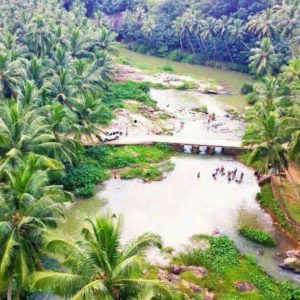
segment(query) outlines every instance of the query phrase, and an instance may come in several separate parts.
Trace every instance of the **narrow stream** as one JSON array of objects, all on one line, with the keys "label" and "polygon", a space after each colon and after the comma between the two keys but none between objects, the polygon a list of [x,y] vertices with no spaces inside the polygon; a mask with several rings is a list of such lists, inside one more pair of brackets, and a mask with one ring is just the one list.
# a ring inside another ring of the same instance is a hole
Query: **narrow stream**
[{"label": "narrow stream", "polygon": [[[284,271],[278,267],[277,252],[283,253],[292,247],[284,236],[273,228],[271,217],[262,210],[256,200],[256,195],[260,190],[252,171],[231,157],[181,154],[172,159],[176,166],[174,171],[166,175],[165,179],[160,182],[144,183],[140,180],[109,180],[100,188],[95,198],[82,201],[76,201],[66,213],[66,221],[60,227],[75,238],[79,237],[81,227],[87,217],[93,217],[107,210],[122,214],[124,218],[124,239],[128,240],[144,232],[151,231],[161,235],[165,245],[179,249],[186,243],[191,235],[199,233],[213,234],[217,230],[231,237],[241,251],[253,255],[266,271],[276,279],[286,279],[294,281],[300,284],[300,277]],[[205,95],[189,91],[160,90],[152,89],[150,94],[157,102],[160,108],[179,116],[184,120],[184,125],[181,131],[174,134],[190,137],[200,137],[230,139],[240,139],[244,129],[243,123],[238,120],[232,120],[226,117],[226,105],[244,106],[245,102],[240,95],[230,96],[217,96]],[[194,66],[171,62],[178,74],[190,75],[198,78],[209,77],[222,81],[236,93],[244,82],[248,80],[249,76],[234,72],[222,71],[200,66]],[[259,246],[240,237],[237,233],[237,229],[241,224],[261,227],[274,234],[279,242],[279,246],[274,249],[266,249],[265,255],[259,256],[257,251]],[[121,53],[130,59],[134,59],[136,64],[140,63],[152,70],[162,66],[169,61],[134,53],[122,48]],[[219,175],[215,181],[212,176],[216,168],[225,167],[226,172],[238,168],[238,176],[242,171],[246,176],[241,184],[234,182],[228,183],[226,176]],[[209,112],[216,115],[215,127],[206,120],[193,117],[192,109],[206,104]],[[201,179],[197,178],[197,172],[201,172]]]}]

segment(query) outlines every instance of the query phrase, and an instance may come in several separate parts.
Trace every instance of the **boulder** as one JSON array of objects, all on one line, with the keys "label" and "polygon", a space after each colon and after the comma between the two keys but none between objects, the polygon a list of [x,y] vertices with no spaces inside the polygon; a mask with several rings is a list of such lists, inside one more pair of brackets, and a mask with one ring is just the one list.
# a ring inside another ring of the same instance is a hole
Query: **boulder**
[{"label": "boulder", "polygon": [[214,294],[212,292],[206,291],[205,290],[204,296],[204,300],[214,300],[215,298]]},{"label": "boulder", "polygon": [[202,288],[197,285],[186,281],[187,280],[182,280],[181,284],[187,288],[191,290],[195,293],[199,293],[203,291],[203,288]]},{"label": "boulder", "polygon": [[174,265],[170,267],[171,274],[172,273],[178,275],[184,272],[189,271],[193,273],[196,276],[201,278],[202,277],[208,273],[207,269],[206,269],[202,267],[194,266],[182,266]]},{"label": "boulder", "polygon": [[165,270],[159,270],[158,275],[158,279],[164,282],[169,283],[174,287],[176,288],[177,286],[177,282],[178,284],[181,280],[179,276],[171,273],[169,273]]},{"label": "boulder", "polygon": [[237,281],[235,284],[236,288],[240,291],[243,292],[252,291],[256,289],[255,286],[249,283],[240,281]]},{"label": "boulder", "polygon": [[289,257],[296,257],[300,258],[300,250],[290,250],[286,252],[286,256]]}]

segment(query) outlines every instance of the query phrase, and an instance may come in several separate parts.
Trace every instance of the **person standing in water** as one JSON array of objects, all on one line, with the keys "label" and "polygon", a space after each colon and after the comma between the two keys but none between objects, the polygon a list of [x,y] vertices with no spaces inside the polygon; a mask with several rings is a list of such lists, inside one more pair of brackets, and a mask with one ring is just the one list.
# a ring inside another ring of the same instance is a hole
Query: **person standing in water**
[{"label": "person standing in water", "polygon": [[197,177],[199,180],[200,178],[200,172],[198,172]]}]

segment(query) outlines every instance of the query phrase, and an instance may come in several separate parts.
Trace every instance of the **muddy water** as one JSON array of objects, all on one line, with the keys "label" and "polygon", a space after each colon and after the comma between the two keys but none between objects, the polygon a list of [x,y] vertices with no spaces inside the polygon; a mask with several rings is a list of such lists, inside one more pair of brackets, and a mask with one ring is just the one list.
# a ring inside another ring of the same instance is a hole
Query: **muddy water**
[{"label": "muddy water", "polygon": [[[253,255],[269,274],[278,279],[289,279],[300,283],[300,277],[283,271],[277,266],[276,253],[283,252],[291,247],[284,237],[274,229],[271,218],[260,207],[255,199],[259,188],[252,171],[230,157],[181,154],[172,159],[177,167],[161,182],[145,183],[139,180],[111,180],[107,182],[100,188],[96,197],[83,201],[77,201],[67,210],[65,223],[60,228],[77,239],[80,235],[80,229],[87,217],[94,217],[108,210],[121,214],[124,218],[124,238],[127,240],[147,231],[152,231],[161,235],[166,246],[171,246],[179,249],[186,243],[191,235],[198,233],[212,234],[217,230],[231,237],[241,251]],[[181,118],[184,123],[182,130],[174,134],[192,137],[205,136],[209,138],[236,139],[240,138],[244,129],[243,122],[226,118],[226,101],[217,97],[189,92],[165,90],[151,90],[151,96],[158,102],[158,106]],[[243,82],[250,78],[245,75],[203,67],[172,63],[178,72],[200,78],[204,76],[213,77],[231,87],[236,93]],[[276,249],[266,249],[265,256],[258,256],[257,251],[259,246],[244,239],[237,234],[237,228],[242,224],[262,227],[276,236],[280,243]],[[234,182],[228,183],[226,176],[220,176],[215,180],[211,177],[214,170],[222,165],[228,170],[239,169],[238,174],[243,171],[245,175],[243,183],[239,184]],[[123,50],[122,54],[134,60],[137,65],[139,61],[151,69],[164,65],[167,61],[130,52]],[[206,120],[194,115],[192,110],[200,105],[207,105],[209,112],[216,114],[216,124],[221,124],[216,128]],[[244,105],[241,96],[237,96],[235,100],[231,97],[230,104],[236,107]],[[201,172],[201,179],[197,178],[197,172]]]},{"label": "muddy water", "polygon": [[225,86],[226,88],[233,95],[221,96],[215,97],[221,102],[228,105],[233,106],[237,108],[242,108],[246,105],[246,101],[244,97],[239,94],[240,90],[244,83],[253,81],[249,75],[240,73],[238,72],[222,70],[210,67],[202,66],[190,65],[192,64],[174,62],[170,60],[137,53],[129,50],[125,48],[121,47],[119,50],[121,56],[126,57],[131,64],[138,67],[142,68],[150,72],[156,72],[160,70],[164,65],[168,64],[172,66],[176,74],[191,76],[197,79],[212,80],[217,82]]},{"label": "muddy water", "polygon": [[[187,137],[200,138],[203,140],[204,137],[216,139],[228,140],[232,139],[236,140],[241,139],[244,129],[244,125],[242,121],[228,118],[228,114],[226,111],[227,106],[225,104],[221,103],[213,96],[191,91],[161,90],[151,89],[150,95],[157,103],[158,107],[170,113],[183,121],[183,125],[182,130],[174,133],[174,136],[182,136]],[[204,105],[206,106],[210,114],[214,113],[216,117],[216,121],[208,122],[207,116],[196,114],[193,110]]]}]

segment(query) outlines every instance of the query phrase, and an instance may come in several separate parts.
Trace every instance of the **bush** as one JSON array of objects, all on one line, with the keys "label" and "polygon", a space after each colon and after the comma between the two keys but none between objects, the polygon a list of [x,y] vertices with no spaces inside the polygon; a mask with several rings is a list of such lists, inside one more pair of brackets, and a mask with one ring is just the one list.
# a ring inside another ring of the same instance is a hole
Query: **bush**
[{"label": "bush", "polygon": [[145,170],[142,177],[144,181],[149,181],[160,180],[162,177],[163,176],[162,171],[161,171],[155,167],[150,167],[150,168]]},{"label": "bush", "polygon": [[144,82],[139,82],[127,81],[125,82],[115,82],[110,84],[108,88],[105,92],[103,96],[103,102],[107,105],[112,109],[118,108],[123,106],[123,100],[135,100],[143,103],[150,106],[155,106],[156,102],[152,100],[148,93],[150,90],[150,83]]},{"label": "bush", "polygon": [[234,244],[228,237],[224,236],[220,236],[216,237],[209,237],[209,241],[210,247],[206,250],[196,249],[194,248],[183,253],[180,253],[178,257],[174,261],[178,260],[185,265],[192,265],[203,266],[207,268],[211,271],[213,271],[219,274],[223,274],[228,267],[236,265],[239,263],[239,257],[238,252]]},{"label": "bush", "polygon": [[174,72],[174,70],[172,66],[168,64],[164,65],[161,69],[162,71],[169,72]]},{"label": "bush", "polygon": [[199,112],[207,114],[208,113],[208,109],[206,105],[201,105],[198,110]]},{"label": "bush", "polygon": [[180,50],[175,50],[171,52],[168,56],[168,58],[174,61],[180,62],[183,59],[184,55]]},{"label": "bush", "polygon": [[107,156],[110,150],[108,146],[91,146],[93,147],[86,148],[85,151],[85,155],[95,160],[100,162],[100,161],[105,159]]},{"label": "bush", "polygon": [[79,165],[71,168],[67,168],[66,171],[66,176],[62,179],[62,183],[64,186],[66,190],[72,191],[76,189],[77,188],[81,188],[86,186],[89,184],[94,184],[105,180],[109,177],[106,171],[102,169],[95,165],[87,163],[83,163]]},{"label": "bush", "polygon": [[197,83],[189,81],[186,81],[184,82],[180,85],[175,88],[178,90],[184,90],[197,89],[199,87]]},{"label": "bush", "polygon": [[239,229],[239,233],[246,238],[252,241],[267,247],[275,247],[277,243],[276,242],[272,236],[268,233],[260,229],[257,229],[246,226],[243,226]]},{"label": "bush", "polygon": [[75,195],[84,198],[89,198],[95,195],[96,191],[96,185],[91,183],[89,184],[88,184],[83,187],[79,188],[75,190]]},{"label": "bush", "polygon": [[143,176],[144,170],[141,168],[130,168],[132,169],[124,170],[120,175],[121,179],[125,179],[128,180],[136,178],[141,178]]},{"label": "bush", "polygon": [[254,90],[253,85],[248,83],[244,83],[241,89],[241,93],[245,95],[252,93]]}]

